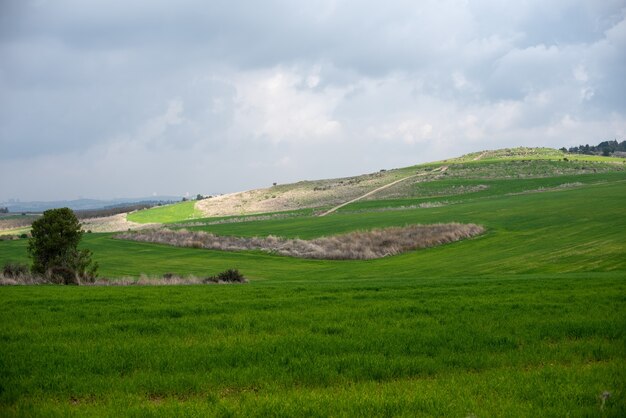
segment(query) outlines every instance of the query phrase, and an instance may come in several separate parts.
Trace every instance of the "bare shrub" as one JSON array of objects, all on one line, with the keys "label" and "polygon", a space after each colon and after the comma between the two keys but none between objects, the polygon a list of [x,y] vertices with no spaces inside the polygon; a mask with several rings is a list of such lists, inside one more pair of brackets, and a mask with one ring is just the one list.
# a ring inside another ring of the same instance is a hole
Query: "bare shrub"
[{"label": "bare shrub", "polygon": [[14,262],[7,262],[4,266],[2,272],[3,276],[7,278],[17,278],[28,275],[29,271],[29,267],[25,264]]},{"label": "bare shrub", "polygon": [[41,275],[34,275],[29,272],[15,276],[9,276],[4,274],[4,272],[0,274],[0,286],[11,285],[31,285],[52,284],[49,278]]},{"label": "bare shrub", "polygon": [[127,277],[114,279],[106,278],[98,278],[91,282],[87,282],[78,280],[74,281],[74,276],[63,276],[59,275],[55,276],[49,275],[45,276],[28,274],[12,277],[8,277],[0,272],[0,286],[15,285],[65,285],[69,284],[95,286],[162,286],[191,285],[214,284],[242,284],[248,281],[236,270],[228,270],[215,276],[211,276],[206,278],[201,278],[194,276],[183,277],[172,273],[167,273],[162,277],[155,277],[142,274],[139,278]]},{"label": "bare shrub", "polygon": [[138,241],[165,244],[184,247],[190,247],[229,251],[252,250],[260,250],[294,257],[320,259],[372,259],[390,256],[417,249],[430,247],[464,239],[483,233],[485,229],[480,225],[451,223],[450,224],[418,225],[361,231],[328,237],[323,237],[311,240],[289,239],[271,236],[265,237],[242,237],[218,236],[200,231],[175,230],[161,229],[118,234],[116,238]]},{"label": "bare shrub", "polygon": [[80,283],[79,278],[77,272],[73,269],[63,266],[54,266],[49,269],[46,273],[48,278],[51,283],[59,284],[72,285],[77,285]]}]

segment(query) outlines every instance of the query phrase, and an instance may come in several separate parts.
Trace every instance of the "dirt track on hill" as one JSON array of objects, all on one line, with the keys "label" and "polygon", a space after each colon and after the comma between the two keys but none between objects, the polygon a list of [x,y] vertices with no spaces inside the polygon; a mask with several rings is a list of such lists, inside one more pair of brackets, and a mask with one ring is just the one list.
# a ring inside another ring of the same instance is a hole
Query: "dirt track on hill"
[{"label": "dirt track on hill", "polygon": [[[431,172],[422,173],[413,175],[400,179],[388,184],[384,185],[369,192],[363,195],[353,199],[349,201],[336,206],[318,216],[322,217],[334,212],[339,209],[350,204],[363,199],[378,192],[390,187],[394,185],[409,179],[427,175],[431,173]],[[443,166],[433,171],[442,172],[447,170],[449,166]]]}]

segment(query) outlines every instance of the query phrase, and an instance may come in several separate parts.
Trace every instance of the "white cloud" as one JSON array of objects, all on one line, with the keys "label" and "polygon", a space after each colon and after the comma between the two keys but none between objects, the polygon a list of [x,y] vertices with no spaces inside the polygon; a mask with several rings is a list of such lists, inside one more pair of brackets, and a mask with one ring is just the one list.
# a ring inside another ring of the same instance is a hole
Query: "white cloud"
[{"label": "white cloud", "polygon": [[340,133],[341,124],[333,118],[333,111],[345,93],[341,90],[328,87],[321,89],[315,89],[319,81],[319,76],[315,74],[310,75],[302,74],[295,70],[283,68],[272,69],[239,74],[233,81],[237,91],[235,125],[235,129],[243,135],[248,135],[275,143],[286,141],[315,141],[333,138]]},{"label": "white cloud", "polygon": [[184,122],[182,115],[184,108],[181,98],[177,98],[169,101],[167,109],[164,113],[147,121],[144,125],[140,127],[138,133],[133,139],[142,142],[148,142],[164,134],[169,126],[179,125]]},{"label": "white cloud", "polygon": [[[521,145],[564,146],[623,137],[626,130],[626,8],[622,0],[571,0],[504,2],[495,0],[357,1],[318,0],[305,3],[241,0],[207,5],[199,0],[149,1],[40,2],[24,0],[0,13],[0,199],[88,195],[94,191],[100,196],[158,193],[224,192],[290,180],[351,174],[417,163],[481,149]],[[30,175],[7,181],[28,166]]]},{"label": "white cloud", "polygon": [[576,81],[578,81],[582,83],[589,81],[589,77],[584,65],[580,64],[575,67],[573,71],[573,75]]}]

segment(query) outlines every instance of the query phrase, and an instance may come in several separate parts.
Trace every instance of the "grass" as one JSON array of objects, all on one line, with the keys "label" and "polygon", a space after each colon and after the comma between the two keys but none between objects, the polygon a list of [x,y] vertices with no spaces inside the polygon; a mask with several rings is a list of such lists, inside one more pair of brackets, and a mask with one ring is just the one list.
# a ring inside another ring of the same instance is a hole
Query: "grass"
[{"label": "grass", "polygon": [[373,209],[416,205],[429,202],[440,202],[453,204],[466,202],[470,200],[504,196],[509,194],[537,192],[580,187],[586,185],[598,184],[626,180],[626,174],[622,172],[610,172],[608,173],[569,175],[562,175],[553,177],[527,178],[447,178],[434,181],[414,183],[410,185],[410,189],[405,190],[404,196],[411,196],[410,198],[365,200],[353,203],[340,209],[339,212],[352,212],[356,210],[369,210]]},{"label": "grass", "polygon": [[[487,190],[453,195],[455,203],[435,208],[376,211],[391,206],[402,206],[417,199],[356,203],[328,217],[303,216],[189,227],[221,235],[298,237],[306,239],[352,231],[419,223],[456,222],[484,224],[488,232],[477,238],[376,260],[360,261],[305,260],[253,251],[226,252],[114,240],[110,234],[85,234],[83,245],[92,249],[105,277],[175,274],[206,276],[237,267],[251,282],[244,286],[56,287],[0,287],[0,415],[5,416],[496,416],[626,416],[626,408],[626,174],[601,173],[538,179],[492,179]],[[26,261],[26,240],[0,242],[0,261]],[[441,198],[452,187],[475,184],[476,179],[448,179],[424,187]],[[612,393],[602,410],[600,395],[605,391]],[[573,181],[581,185],[571,188],[550,189]],[[542,193],[510,194],[544,188]]]},{"label": "grass", "polygon": [[265,416],[336,415],[476,416],[599,415],[599,396],[604,390],[613,393],[605,412],[611,417],[625,413],[624,328],[624,283],[621,274],[594,274],[574,276],[535,275],[509,278],[385,279],[330,281],[301,280],[291,284],[262,281],[245,286],[113,288],[41,287],[4,288],[0,294],[5,309],[0,314],[2,389],[0,403],[3,416],[70,414],[107,416],[160,414]]},{"label": "grass", "polygon": [[128,214],[127,219],[132,222],[141,223],[170,223],[199,218],[203,215],[195,207],[195,201],[187,201],[168,205],[155,207],[134,212]]}]

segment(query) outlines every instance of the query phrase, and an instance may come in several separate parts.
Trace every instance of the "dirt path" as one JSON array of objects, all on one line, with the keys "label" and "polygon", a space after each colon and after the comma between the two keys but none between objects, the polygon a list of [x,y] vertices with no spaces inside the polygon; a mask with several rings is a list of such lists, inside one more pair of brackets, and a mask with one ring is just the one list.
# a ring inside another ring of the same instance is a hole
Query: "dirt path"
[{"label": "dirt path", "polygon": [[[409,179],[427,175],[433,172],[427,172],[409,176],[408,176],[377,188],[363,195],[346,202],[334,207],[318,216],[322,217],[334,212],[339,209],[350,204],[365,198],[394,185]],[[432,171],[436,172],[443,172],[447,170],[449,166],[443,166],[436,169]]]},{"label": "dirt path", "polygon": [[481,159],[485,156],[486,152],[484,152],[482,153],[476,157],[471,160],[473,161],[477,161]]}]

